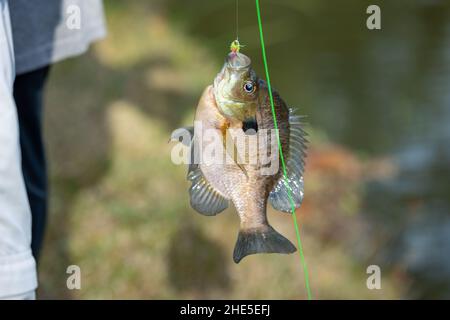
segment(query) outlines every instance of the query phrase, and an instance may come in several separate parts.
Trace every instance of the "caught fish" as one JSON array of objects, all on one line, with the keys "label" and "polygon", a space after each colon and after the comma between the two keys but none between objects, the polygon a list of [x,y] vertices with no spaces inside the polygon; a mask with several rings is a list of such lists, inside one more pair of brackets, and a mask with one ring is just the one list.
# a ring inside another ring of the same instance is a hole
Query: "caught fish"
[{"label": "caught fish", "polygon": [[[189,190],[191,207],[203,215],[213,216],[225,210],[231,202],[235,207],[240,218],[240,228],[233,256],[234,262],[239,263],[245,256],[258,253],[279,253],[288,254],[296,251],[295,246],[269,224],[267,216],[267,202],[278,211],[292,213],[292,203],[295,208],[299,207],[303,198],[303,174],[306,140],[300,116],[296,116],[288,107],[277,92],[273,90],[273,98],[278,127],[279,138],[285,160],[287,179],[284,178],[278,146],[267,84],[257,76],[251,65],[251,59],[233,48],[226,58],[224,65],[212,84],[205,89],[198,104],[195,117],[195,127],[187,129],[193,136],[190,144],[192,158],[200,158],[189,165],[188,179],[192,184]],[[202,151],[212,147],[223,152],[226,161],[204,161]],[[229,131],[243,135],[244,139],[233,139]],[[248,161],[251,148],[257,157],[252,161]],[[206,142],[204,137],[212,134],[217,138]],[[276,168],[269,174],[263,171],[272,167]],[[253,141],[249,147],[249,140]]]}]

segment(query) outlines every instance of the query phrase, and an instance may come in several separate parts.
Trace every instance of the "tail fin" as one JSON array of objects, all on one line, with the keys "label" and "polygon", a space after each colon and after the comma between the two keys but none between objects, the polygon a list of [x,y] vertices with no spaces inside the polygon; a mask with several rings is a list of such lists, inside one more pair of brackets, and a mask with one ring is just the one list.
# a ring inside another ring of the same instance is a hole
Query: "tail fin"
[{"label": "tail fin", "polygon": [[240,230],[233,254],[234,263],[239,263],[245,256],[258,253],[280,253],[287,254],[295,252],[296,250],[295,246],[287,239],[270,226],[264,228]]}]

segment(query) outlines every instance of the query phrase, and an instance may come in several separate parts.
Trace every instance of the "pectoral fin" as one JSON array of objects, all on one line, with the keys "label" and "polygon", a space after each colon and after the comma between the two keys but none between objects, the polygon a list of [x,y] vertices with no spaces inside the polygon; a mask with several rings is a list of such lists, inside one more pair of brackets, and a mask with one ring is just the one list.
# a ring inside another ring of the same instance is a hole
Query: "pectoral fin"
[{"label": "pectoral fin", "polygon": [[227,154],[232,158],[234,163],[238,166],[247,178],[248,180],[248,175],[247,171],[243,165],[238,153],[238,149],[235,143],[234,144],[234,139],[232,138],[228,135],[226,135],[226,137],[223,141],[224,147],[226,151]]},{"label": "pectoral fin", "polygon": [[235,143],[234,144],[234,140],[227,131],[229,127],[228,123],[224,123],[221,127],[221,128],[223,147],[226,152],[226,153],[240,169],[243,172],[247,179],[248,179],[248,175],[247,171],[243,165],[241,160],[239,157],[238,149]]}]

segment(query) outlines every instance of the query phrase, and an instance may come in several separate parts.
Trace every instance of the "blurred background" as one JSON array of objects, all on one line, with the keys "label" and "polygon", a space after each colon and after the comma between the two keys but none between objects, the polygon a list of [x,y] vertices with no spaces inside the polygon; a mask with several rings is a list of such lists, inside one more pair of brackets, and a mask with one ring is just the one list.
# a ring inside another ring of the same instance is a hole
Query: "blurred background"
[{"label": "blurred background", "polygon": [[[233,207],[215,217],[202,216],[190,209],[185,167],[171,164],[168,139],[174,129],[192,123],[196,105],[203,89],[213,81],[235,36],[235,0],[220,1],[180,0],[129,1],[107,0],[105,4],[109,31],[107,39],[93,47],[87,55],[58,64],[52,68],[46,96],[46,134],[51,173],[51,206],[48,231],[40,267],[40,297],[69,299],[132,298],[153,299],[190,298],[305,299],[304,277],[298,255],[257,255],[246,258],[238,266],[232,262],[232,252],[238,232],[238,219]],[[317,299],[350,299],[450,298],[450,2],[435,0],[372,1],[350,0],[262,0],[261,4],[272,83],[288,104],[307,116],[310,145],[306,166],[304,203],[296,213],[301,226],[305,256],[309,269],[313,297]],[[240,39],[258,74],[263,73],[254,1],[240,0]],[[270,210],[269,218],[276,229],[295,242],[295,233],[291,216]],[[81,267],[83,289],[70,291],[66,288],[66,268],[73,263]],[[366,28],[366,9],[371,3],[381,6],[382,30],[371,31]],[[381,290],[368,290],[366,268],[373,263],[381,268]]]}]

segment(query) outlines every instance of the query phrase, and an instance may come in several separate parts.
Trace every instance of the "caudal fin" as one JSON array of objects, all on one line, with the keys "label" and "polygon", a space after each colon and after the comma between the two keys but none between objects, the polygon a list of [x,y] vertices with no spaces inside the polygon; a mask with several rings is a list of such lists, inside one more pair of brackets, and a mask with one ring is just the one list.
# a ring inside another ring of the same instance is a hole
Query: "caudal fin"
[{"label": "caudal fin", "polygon": [[278,253],[289,254],[295,252],[296,250],[295,246],[287,239],[270,226],[265,226],[267,227],[240,230],[234,250],[233,257],[235,263],[239,263],[245,256],[258,253]]}]

